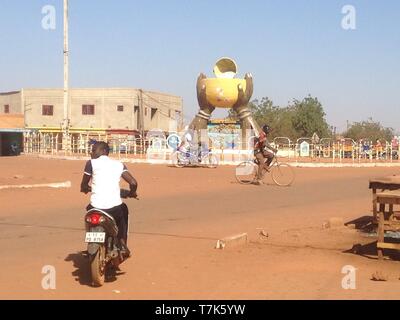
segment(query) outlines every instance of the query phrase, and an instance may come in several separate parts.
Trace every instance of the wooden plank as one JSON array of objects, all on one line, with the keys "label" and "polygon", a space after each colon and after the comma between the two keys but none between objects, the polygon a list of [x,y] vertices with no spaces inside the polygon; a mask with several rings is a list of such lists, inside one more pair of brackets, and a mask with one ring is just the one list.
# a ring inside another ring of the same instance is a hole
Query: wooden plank
[{"label": "wooden plank", "polygon": [[396,226],[400,225],[400,221],[396,220],[385,220],[384,223],[384,225],[387,225]]},{"label": "wooden plank", "polygon": [[[380,212],[379,215],[378,234],[378,243],[384,243],[384,212]],[[378,250],[378,259],[381,260],[384,258],[383,253],[382,247],[377,245]]]},{"label": "wooden plank", "polygon": [[372,192],[373,192],[373,202],[372,200],[373,206],[373,219],[374,223],[378,223],[377,212],[378,214],[377,203],[377,199],[376,192],[377,194],[375,187]]},{"label": "wooden plank", "polygon": [[[396,205],[400,205],[400,198],[386,198],[378,197],[377,201],[382,207],[385,204]],[[382,211],[381,209],[380,211]]]},{"label": "wooden plank", "polygon": [[394,175],[392,176],[380,177],[372,179],[369,182],[369,188],[372,189],[380,189],[393,190],[400,189],[400,175]]},{"label": "wooden plank", "polygon": [[372,189],[390,190],[396,190],[400,189],[400,183],[386,182],[388,183],[378,182],[370,182],[369,184],[369,188]]},{"label": "wooden plank", "polygon": [[379,198],[400,198],[400,191],[398,190],[394,190],[390,191],[386,191],[377,193],[376,196]]},{"label": "wooden plank", "polygon": [[399,232],[400,228],[400,226],[396,227],[395,226],[391,226],[389,227],[384,227],[384,231],[386,231]]},{"label": "wooden plank", "polygon": [[393,184],[400,184],[400,175],[390,175],[392,176],[379,177],[371,179],[369,181],[370,183]]},{"label": "wooden plank", "polygon": [[396,227],[400,226],[400,222],[396,221],[386,221],[385,219],[384,225],[387,226],[392,227]]},{"label": "wooden plank", "polygon": [[379,242],[377,244],[377,248],[388,249],[393,249],[400,250],[400,244],[391,243]]}]

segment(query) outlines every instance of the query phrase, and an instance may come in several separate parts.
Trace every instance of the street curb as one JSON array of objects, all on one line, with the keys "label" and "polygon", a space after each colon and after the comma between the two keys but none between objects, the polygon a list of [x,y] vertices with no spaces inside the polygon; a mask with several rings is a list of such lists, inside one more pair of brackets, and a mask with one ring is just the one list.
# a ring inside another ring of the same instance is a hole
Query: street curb
[{"label": "street curb", "polygon": [[[282,160],[281,161],[289,164],[294,167],[303,168],[366,168],[385,167],[389,167],[400,168],[400,163],[359,163],[315,163],[293,162]],[[162,160],[134,159],[124,158],[110,157],[122,161],[120,162],[131,163],[151,164],[160,165],[171,165],[171,161],[167,160]],[[50,159],[67,160],[84,161],[90,160],[90,157],[86,156],[65,156],[43,155],[32,155],[39,158]],[[221,166],[235,166],[244,161],[222,161],[218,164]]]},{"label": "street curb", "polygon": [[222,249],[246,245],[248,242],[248,235],[247,233],[243,233],[241,234],[240,234],[224,238],[217,241],[215,249]]},{"label": "street curb", "polygon": [[38,188],[46,187],[51,188],[70,188],[71,186],[71,181],[65,181],[67,182],[53,183],[42,184],[22,185],[0,185],[0,190],[7,189],[19,189]]}]

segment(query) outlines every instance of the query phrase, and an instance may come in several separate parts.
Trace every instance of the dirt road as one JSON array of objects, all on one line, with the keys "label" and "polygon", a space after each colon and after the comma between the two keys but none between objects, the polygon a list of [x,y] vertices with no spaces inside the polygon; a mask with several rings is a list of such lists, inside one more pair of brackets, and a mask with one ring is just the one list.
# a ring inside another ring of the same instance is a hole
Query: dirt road
[{"label": "dirt road", "polygon": [[[371,215],[371,195],[368,185],[368,178],[399,173],[397,168],[348,168],[308,169],[296,168],[297,180],[291,188],[281,188],[270,185],[258,186],[242,186],[235,182],[234,167],[221,167],[217,169],[188,168],[180,169],[154,165],[126,164],[139,182],[140,201],[126,200],[131,211],[129,244],[134,256],[121,266],[122,273],[99,289],[91,287],[87,262],[80,252],[85,250],[83,223],[84,208],[88,202],[88,196],[79,193],[79,185],[84,165],[83,161],[48,160],[26,157],[0,159],[0,185],[72,181],[72,189],[0,190],[0,254],[1,258],[0,299],[324,299],[396,299],[400,298],[400,263],[393,260],[377,262],[373,244],[376,239],[349,228],[323,229],[322,224],[331,217],[342,217],[345,222]],[[217,240],[230,235],[248,232],[250,241],[247,246],[221,250],[214,249]],[[56,290],[42,289],[42,268],[47,265],[54,266],[56,271]],[[356,290],[342,289],[343,269],[347,264],[356,268]],[[379,269],[390,277],[386,282],[371,282],[371,275]],[[367,255],[357,255],[347,252],[356,243],[364,244]],[[268,237],[258,235],[263,229]]]}]

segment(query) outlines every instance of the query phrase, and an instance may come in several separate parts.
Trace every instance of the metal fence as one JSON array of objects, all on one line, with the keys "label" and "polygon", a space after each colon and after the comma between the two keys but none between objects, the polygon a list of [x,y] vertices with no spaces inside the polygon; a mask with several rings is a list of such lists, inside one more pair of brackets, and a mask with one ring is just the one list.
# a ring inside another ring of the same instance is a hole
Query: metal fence
[{"label": "metal fence", "polygon": [[[146,157],[149,153],[156,154],[163,154],[162,158],[167,158],[174,150],[167,145],[167,136],[163,135],[146,137],[127,135],[94,134],[90,133],[84,134],[70,134],[68,141],[63,144],[62,134],[31,132],[26,132],[24,136],[24,153],[29,154],[72,155],[82,155],[89,156],[91,144],[96,141],[104,141],[109,144],[111,155],[121,158],[138,157]],[[303,137],[293,141],[286,137],[276,137],[272,143],[278,150],[278,155],[292,161],[303,162],[314,161],[323,162],[391,162],[399,160],[399,144],[395,141],[382,141],[379,145],[368,139],[357,141],[347,138],[336,140],[325,138],[315,141],[311,138]],[[212,145],[212,150],[223,161],[237,161],[252,157],[251,137],[244,148],[240,142],[231,148],[227,148],[221,135],[219,142]]]},{"label": "metal fence", "polygon": [[91,145],[96,141],[104,141],[108,143],[110,147],[110,153],[119,157],[127,157],[131,155],[141,155],[145,154],[149,144],[147,140],[137,136],[127,135],[111,135],[99,134],[95,135],[91,134],[74,134],[70,135],[67,141],[63,143],[63,138],[62,134],[29,132],[24,134],[24,153],[29,154],[37,154],[82,155],[89,156],[91,149]]},{"label": "metal fence", "polygon": [[383,141],[378,144],[368,139],[363,139],[359,141],[355,141],[349,138],[344,138],[336,140],[328,138],[321,139],[317,142],[312,140],[312,138],[299,138],[294,142],[287,138],[280,137],[274,139],[273,143],[279,150],[278,155],[300,161],[304,160],[340,162],[347,161],[358,162],[395,161],[399,160],[399,145],[397,139],[391,142]]}]

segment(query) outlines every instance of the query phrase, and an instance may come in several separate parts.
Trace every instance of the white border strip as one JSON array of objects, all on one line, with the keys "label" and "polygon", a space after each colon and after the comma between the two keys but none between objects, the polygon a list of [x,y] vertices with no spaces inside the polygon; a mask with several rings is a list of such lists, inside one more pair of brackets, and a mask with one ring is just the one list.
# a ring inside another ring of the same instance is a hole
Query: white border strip
[{"label": "white border strip", "polygon": [[[279,162],[284,162],[289,164],[294,167],[307,168],[342,168],[346,167],[351,168],[362,168],[385,167],[395,167],[400,168],[400,162],[384,163],[370,162],[372,163],[312,163],[288,161],[283,159]],[[170,160],[153,160],[145,159],[117,158],[113,158],[122,161],[120,162],[129,163],[156,164],[165,165],[170,165],[172,164]],[[48,159],[69,160],[90,160],[90,157],[82,156],[64,156],[42,155],[37,155],[37,157],[42,158]],[[225,166],[234,166],[238,165],[241,161],[220,161],[218,165]]]},{"label": "white border strip", "polygon": [[67,182],[55,183],[42,184],[22,185],[0,185],[0,190],[5,189],[18,189],[37,188],[47,187],[50,188],[70,188],[71,186],[71,181],[65,181]]}]

